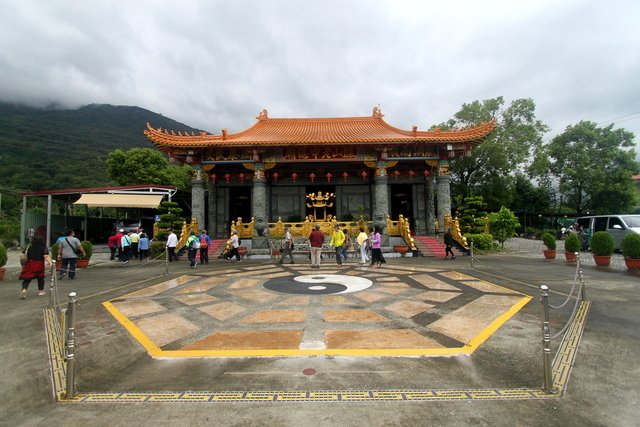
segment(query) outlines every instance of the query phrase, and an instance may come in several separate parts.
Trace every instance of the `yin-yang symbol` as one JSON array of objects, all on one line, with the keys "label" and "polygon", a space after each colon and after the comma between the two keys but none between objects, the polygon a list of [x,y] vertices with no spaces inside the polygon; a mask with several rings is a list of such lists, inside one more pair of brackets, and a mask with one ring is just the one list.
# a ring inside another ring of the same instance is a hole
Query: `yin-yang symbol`
[{"label": "yin-yang symbol", "polygon": [[309,295],[318,294],[342,294],[360,291],[369,288],[374,283],[369,280],[361,277],[353,276],[329,274],[315,274],[294,277],[293,280],[290,278],[279,278],[270,280],[263,285],[267,289],[278,292],[296,294],[305,294]]}]

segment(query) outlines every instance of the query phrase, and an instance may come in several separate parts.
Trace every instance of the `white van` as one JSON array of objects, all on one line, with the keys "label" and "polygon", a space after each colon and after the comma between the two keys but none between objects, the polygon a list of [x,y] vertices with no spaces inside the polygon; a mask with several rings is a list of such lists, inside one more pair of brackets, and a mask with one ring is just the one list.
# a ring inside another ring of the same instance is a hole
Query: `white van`
[{"label": "white van", "polygon": [[587,230],[588,235],[592,235],[597,231],[606,231],[612,236],[614,241],[616,250],[620,249],[621,242],[625,235],[632,233],[640,234],[640,215],[599,215],[595,216],[586,216],[577,218],[576,222]]}]

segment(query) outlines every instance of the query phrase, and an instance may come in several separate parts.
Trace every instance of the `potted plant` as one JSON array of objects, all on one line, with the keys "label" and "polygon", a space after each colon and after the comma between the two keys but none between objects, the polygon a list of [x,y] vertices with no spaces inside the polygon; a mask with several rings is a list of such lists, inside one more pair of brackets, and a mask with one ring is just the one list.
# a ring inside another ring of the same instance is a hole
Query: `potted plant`
[{"label": "potted plant", "polygon": [[555,236],[548,232],[544,232],[541,236],[543,243],[547,248],[547,249],[543,251],[545,259],[555,259],[556,255],[556,241]]},{"label": "potted plant", "polygon": [[3,267],[6,265],[8,258],[7,253],[7,249],[0,242],[0,280],[3,280],[5,275],[6,269]]},{"label": "potted plant", "polygon": [[84,250],[84,255],[78,253],[77,268],[86,268],[88,265],[93,252],[93,246],[91,242],[86,240],[81,242],[81,244]]},{"label": "potted plant", "polygon": [[574,253],[579,252],[581,246],[580,241],[576,233],[570,233],[566,238],[564,243],[565,251],[565,257],[567,261],[574,261],[576,257]]},{"label": "potted plant", "polygon": [[610,266],[610,259],[615,247],[613,237],[605,231],[598,231],[593,234],[590,241],[590,245],[594,260],[597,266],[606,267]]},{"label": "potted plant", "polygon": [[631,233],[626,235],[623,239],[621,243],[621,251],[624,257],[625,263],[629,270],[640,270],[640,234]]}]

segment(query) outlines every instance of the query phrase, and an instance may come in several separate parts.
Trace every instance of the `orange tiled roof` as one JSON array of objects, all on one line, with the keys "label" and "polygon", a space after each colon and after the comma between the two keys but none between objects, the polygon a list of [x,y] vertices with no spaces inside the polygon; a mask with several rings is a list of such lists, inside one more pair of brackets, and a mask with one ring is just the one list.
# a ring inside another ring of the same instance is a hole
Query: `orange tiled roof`
[{"label": "orange tiled roof", "polygon": [[251,127],[239,133],[229,134],[224,130],[218,135],[202,132],[198,135],[164,130],[160,128],[153,128],[149,123],[144,133],[158,148],[184,148],[285,146],[315,144],[351,144],[355,145],[386,144],[402,144],[410,142],[447,143],[457,142],[480,143],[496,126],[495,121],[486,122],[476,127],[458,130],[444,131],[437,130],[427,131],[405,130],[394,127],[384,121],[380,112],[374,108],[374,114],[368,117],[322,118],[269,118],[265,109],[258,117],[258,122]]}]

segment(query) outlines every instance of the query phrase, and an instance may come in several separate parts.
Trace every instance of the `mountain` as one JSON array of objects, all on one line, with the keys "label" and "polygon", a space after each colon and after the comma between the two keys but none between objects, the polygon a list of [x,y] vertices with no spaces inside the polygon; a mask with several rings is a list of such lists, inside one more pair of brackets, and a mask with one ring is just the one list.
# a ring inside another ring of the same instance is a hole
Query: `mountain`
[{"label": "mountain", "polygon": [[0,102],[0,186],[21,191],[32,191],[52,189],[80,188],[113,185],[106,173],[106,160],[109,152],[118,149],[153,147],[143,134],[147,121],[154,126],[178,131],[199,132],[199,130],[147,110],[135,106],[89,105],[74,110],[64,109],[42,109]]}]

